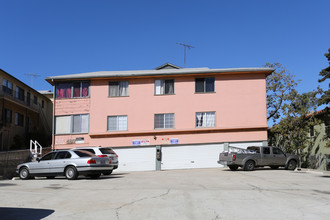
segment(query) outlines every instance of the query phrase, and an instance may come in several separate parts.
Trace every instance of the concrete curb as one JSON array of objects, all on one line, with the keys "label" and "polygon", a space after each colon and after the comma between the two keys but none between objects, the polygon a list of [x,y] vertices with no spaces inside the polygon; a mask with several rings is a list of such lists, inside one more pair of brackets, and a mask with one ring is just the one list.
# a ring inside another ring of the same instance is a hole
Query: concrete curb
[{"label": "concrete curb", "polygon": [[294,171],[298,172],[302,172],[315,174],[320,175],[329,176],[330,178],[330,171],[319,170],[313,169],[307,169],[303,168],[300,170],[297,169]]}]

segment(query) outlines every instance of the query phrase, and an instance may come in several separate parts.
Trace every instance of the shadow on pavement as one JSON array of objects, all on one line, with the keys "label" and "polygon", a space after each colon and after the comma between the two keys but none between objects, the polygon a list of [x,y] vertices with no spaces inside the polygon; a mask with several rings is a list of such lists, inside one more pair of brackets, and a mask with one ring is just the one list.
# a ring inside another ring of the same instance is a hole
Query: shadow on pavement
[{"label": "shadow on pavement", "polygon": [[[128,173],[114,173],[116,174],[106,175],[102,175],[98,178],[94,179],[88,176],[81,175],[80,174],[76,180],[72,180],[74,181],[85,180],[87,179],[92,180],[96,180],[109,179],[124,178]],[[63,176],[57,176],[57,177],[49,179],[45,177],[31,177],[30,180],[42,181],[46,181],[61,180],[67,180],[67,178]],[[5,186],[9,185],[8,183],[7,185],[3,185]],[[1,188],[1,184],[0,182],[0,186]],[[26,181],[28,180],[23,180]]]},{"label": "shadow on pavement", "polygon": [[118,176],[131,174],[129,173],[113,173],[110,175],[117,175]]},{"label": "shadow on pavement", "polygon": [[23,208],[15,208],[7,207],[9,208],[0,207],[0,213],[1,219],[22,220],[20,219],[29,220],[35,220],[44,218],[50,215],[55,212],[54,210],[44,209]]},{"label": "shadow on pavement", "polygon": [[[268,171],[274,171],[278,170],[293,171],[291,170],[286,170],[285,168],[279,167],[281,168],[274,169],[266,167],[256,167],[252,172],[255,171],[267,170]],[[235,171],[230,170],[230,168],[224,168],[223,172],[224,171],[237,172],[250,172],[252,171],[244,171],[244,169],[243,168],[239,168]]]},{"label": "shadow on pavement", "polygon": [[[3,186],[13,186],[17,184],[5,183],[0,183],[0,187]],[[0,215],[0,217],[1,217],[1,216]]]}]

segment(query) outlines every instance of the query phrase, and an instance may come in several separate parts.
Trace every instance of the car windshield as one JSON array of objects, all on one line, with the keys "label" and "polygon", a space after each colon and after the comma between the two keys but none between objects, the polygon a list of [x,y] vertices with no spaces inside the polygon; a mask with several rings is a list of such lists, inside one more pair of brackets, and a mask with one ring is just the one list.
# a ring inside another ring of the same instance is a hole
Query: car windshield
[{"label": "car windshield", "polygon": [[110,148],[100,148],[100,150],[102,153],[103,154],[117,154]]},{"label": "car windshield", "polygon": [[74,152],[80,157],[95,157],[95,155],[87,151],[79,150],[75,150]]}]

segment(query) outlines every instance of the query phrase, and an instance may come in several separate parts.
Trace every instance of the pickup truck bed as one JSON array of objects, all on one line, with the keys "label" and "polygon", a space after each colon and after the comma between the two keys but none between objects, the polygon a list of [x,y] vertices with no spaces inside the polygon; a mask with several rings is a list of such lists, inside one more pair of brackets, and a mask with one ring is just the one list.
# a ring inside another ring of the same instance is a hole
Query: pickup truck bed
[{"label": "pickup truck bed", "polygon": [[237,170],[240,166],[246,171],[252,171],[256,167],[261,167],[268,166],[272,168],[272,169],[276,169],[280,167],[285,167],[285,169],[294,170],[297,165],[299,160],[298,156],[290,154],[285,154],[281,149],[277,147],[265,146],[251,146],[246,149],[242,149],[234,147],[229,147],[229,151],[224,152],[220,153],[218,163],[227,166],[232,170]]}]

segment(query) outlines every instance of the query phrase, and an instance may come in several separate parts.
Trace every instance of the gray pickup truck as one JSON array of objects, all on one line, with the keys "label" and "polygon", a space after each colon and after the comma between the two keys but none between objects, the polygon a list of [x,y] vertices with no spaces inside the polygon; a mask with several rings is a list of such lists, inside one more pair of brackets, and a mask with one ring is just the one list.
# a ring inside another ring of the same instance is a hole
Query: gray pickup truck
[{"label": "gray pickup truck", "polygon": [[272,168],[272,169],[276,169],[280,167],[284,167],[289,170],[294,170],[298,164],[299,158],[297,155],[288,154],[284,153],[281,149],[277,147],[265,146],[251,146],[244,149],[233,147],[229,147],[229,150],[221,153],[220,152],[218,164],[226,165],[233,171],[234,171],[241,167],[246,171],[252,171],[256,167],[261,167],[268,166]]}]

